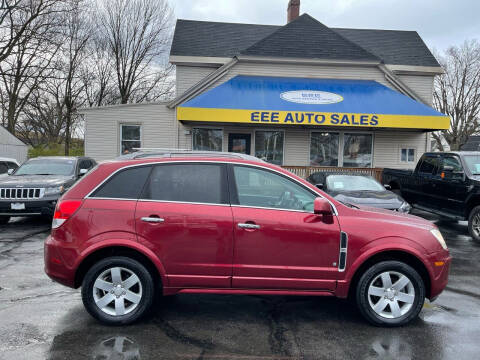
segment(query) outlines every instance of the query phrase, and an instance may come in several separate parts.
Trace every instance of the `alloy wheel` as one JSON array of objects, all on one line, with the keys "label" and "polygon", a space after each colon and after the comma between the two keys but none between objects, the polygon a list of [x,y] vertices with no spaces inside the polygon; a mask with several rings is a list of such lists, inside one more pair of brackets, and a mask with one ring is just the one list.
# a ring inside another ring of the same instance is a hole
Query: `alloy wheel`
[{"label": "alloy wheel", "polygon": [[117,316],[125,315],[133,311],[138,305],[142,298],[142,285],[138,276],[130,270],[123,267],[112,267],[102,272],[96,279],[93,286],[93,296],[95,303],[100,310],[108,315]]},{"label": "alloy wheel", "polygon": [[480,237],[480,213],[476,213],[472,220],[472,229],[474,233],[477,237]]},{"label": "alloy wheel", "polygon": [[368,302],[373,311],[379,316],[390,319],[396,319],[406,314],[412,307],[415,300],[415,290],[412,281],[402,273],[394,271],[386,271],[376,276],[369,285],[368,290]]}]

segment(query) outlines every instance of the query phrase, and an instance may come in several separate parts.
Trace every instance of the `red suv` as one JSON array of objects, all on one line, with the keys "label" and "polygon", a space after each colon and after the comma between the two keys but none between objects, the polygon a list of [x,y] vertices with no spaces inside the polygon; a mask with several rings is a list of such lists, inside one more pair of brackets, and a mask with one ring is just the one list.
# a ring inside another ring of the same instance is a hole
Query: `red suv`
[{"label": "red suv", "polygon": [[56,207],[51,234],[45,242],[45,271],[51,278],[69,287],[77,288],[81,286],[84,305],[90,314],[102,322],[110,324],[126,324],[137,320],[149,310],[156,294],[170,295],[182,293],[336,296],[340,298],[355,297],[361,314],[375,325],[396,326],[407,323],[418,316],[426,297],[433,301],[446,286],[451,259],[443,237],[435,225],[417,217],[379,209],[359,207],[339,202],[304,180],[281,168],[251,157],[233,155],[188,155],[120,160],[102,163],[62,196]]}]

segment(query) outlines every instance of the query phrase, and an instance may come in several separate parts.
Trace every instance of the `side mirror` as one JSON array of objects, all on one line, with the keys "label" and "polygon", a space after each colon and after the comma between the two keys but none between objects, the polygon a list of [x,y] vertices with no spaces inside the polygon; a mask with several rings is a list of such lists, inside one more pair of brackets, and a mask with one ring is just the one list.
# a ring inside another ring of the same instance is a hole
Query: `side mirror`
[{"label": "side mirror", "polygon": [[322,190],[323,190],[324,186],[324,184],[320,183],[315,184],[316,187]]},{"label": "side mirror", "polygon": [[331,206],[329,202],[329,201],[324,198],[320,197],[316,197],[314,201],[314,214],[321,215],[333,215],[332,207]]},{"label": "side mirror", "polygon": [[387,184],[384,184],[384,188],[387,190],[391,190],[391,186]]},{"label": "side mirror", "polygon": [[7,174],[10,175],[14,172],[14,169],[8,169]]},{"label": "side mirror", "polygon": [[79,174],[79,176],[82,176],[86,174],[87,172],[88,174],[89,169],[80,169]]}]

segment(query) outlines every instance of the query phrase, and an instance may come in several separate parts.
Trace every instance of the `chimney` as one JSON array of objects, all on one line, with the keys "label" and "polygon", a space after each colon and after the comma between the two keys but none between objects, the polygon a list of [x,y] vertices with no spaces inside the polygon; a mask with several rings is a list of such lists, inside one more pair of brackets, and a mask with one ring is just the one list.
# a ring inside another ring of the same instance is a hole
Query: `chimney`
[{"label": "chimney", "polygon": [[289,0],[287,12],[287,21],[288,23],[294,20],[299,17],[300,7],[300,0]]}]

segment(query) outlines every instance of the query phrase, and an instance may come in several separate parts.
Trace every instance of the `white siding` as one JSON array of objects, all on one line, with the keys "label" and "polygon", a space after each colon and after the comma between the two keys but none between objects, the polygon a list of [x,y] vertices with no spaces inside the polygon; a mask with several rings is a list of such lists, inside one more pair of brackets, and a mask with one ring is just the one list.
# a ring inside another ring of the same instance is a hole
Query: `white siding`
[{"label": "white siding", "polygon": [[[392,131],[372,131],[374,144],[373,149],[374,167],[409,168],[413,168],[420,157],[427,149],[427,133],[415,131],[401,131],[396,130]],[[355,133],[355,130],[340,129],[312,128],[282,128],[285,134],[284,155],[284,165],[295,166],[308,166],[310,153],[310,135],[312,131],[339,132]],[[223,142],[223,151],[228,151],[228,133],[250,133],[252,142],[251,154],[254,155],[254,137],[255,129],[249,127],[235,126],[221,126],[209,126],[207,127],[223,129],[224,133]],[[416,158],[413,163],[405,163],[400,161],[400,154],[401,148],[414,148]],[[191,149],[191,135],[184,135],[184,140],[180,147]],[[202,124],[193,124],[185,126],[185,131],[195,127],[206,127]],[[259,128],[255,130],[271,130],[276,128]]]},{"label": "white siding", "polygon": [[176,92],[177,96],[182,94],[188,89],[194,85],[199,82],[204,78],[211,73],[216,70],[216,68],[210,67],[176,65]]},{"label": "white siding", "polygon": [[[429,133],[417,132],[387,131],[375,132],[374,149],[374,166],[382,168],[386,167],[393,168],[414,168],[418,160],[424,152],[428,151],[428,145],[427,138]],[[416,157],[414,162],[410,163],[405,163],[400,161],[400,154],[401,148],[414,148]]]},{"label": "white siding", "polygon": [[150,147],[173,148],[177,147],[176,140],[176,133],[177,129],[175,117],[174,118],[175,111],[167,108],[164,104],[155,104],[150,104],[124,105],[93,109],[89,109],[84,112],[86,126],[85,141],[85,154],[99,161],[114,158],[120,154],[120,124],[126,123],[139,124],[142,126],[142,147]]},{"label": "white siding", "polygon": [[20,163],[24,162],[27,158],[28,149],[27,145],[26,145],[0,125],[0,157],[14,158]]},{"label": "white siding", "polygon": [[343,66],[311,65],[279,64],[251,63],[239,62],[229,70],[229,73],[210,87],[214,87],[238,75],[254,75],[265,76],[319,78],[341,79],[374,80],[384,85],[391,87],[391,85],[385,78],[384,74],[377,67]]},{"label": "white siding", "polygon": [[424,75],[426,76],[414,75],[397,75],[401,80],[404,83],[410,88],[427,104],[431,106],[433,101],[433,92],[434,76]]}]

